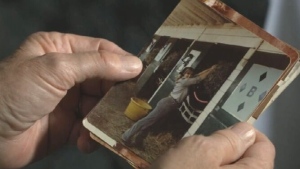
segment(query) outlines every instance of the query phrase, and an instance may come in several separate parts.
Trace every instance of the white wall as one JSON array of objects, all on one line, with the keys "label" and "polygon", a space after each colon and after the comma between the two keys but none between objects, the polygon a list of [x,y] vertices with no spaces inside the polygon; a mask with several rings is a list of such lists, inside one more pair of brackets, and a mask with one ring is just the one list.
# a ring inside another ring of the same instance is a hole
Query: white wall
[{"label": "white wall", "polygon": [[261,44],[262,40],[263,39],[259,38],[249,31],[238,26],[230,23],[230,24],[207,26],[199,25],[201,26],[166,26],[159,28],[157,32],[156,31],[156,35],[164,36],[168,36],[176,38],[183,38],[196,40],[204,42],[219,43],[234,45],[252,48],[256,48]]}]

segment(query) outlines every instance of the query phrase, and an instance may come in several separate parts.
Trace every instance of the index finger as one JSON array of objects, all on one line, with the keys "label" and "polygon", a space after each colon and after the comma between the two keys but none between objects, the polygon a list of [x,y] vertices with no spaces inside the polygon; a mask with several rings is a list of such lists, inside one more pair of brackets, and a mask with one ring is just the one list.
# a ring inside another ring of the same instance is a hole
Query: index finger
[{"label": "index finger", "polygon": [[95,51],[105,50],[111,52],[121,55],[128,55],[129,53],[125,51],[116,44],[105,39],[98,38],[94,38],[90,37],[77,35],[54,32],[39,32],[33,34],[27,38],[27,40],[21,45],[20,49],[23,53],[26,52],[31,55],[29,57],[41,56],[47,53],[51,53],[55,52],[60,53],[77,53]]}]

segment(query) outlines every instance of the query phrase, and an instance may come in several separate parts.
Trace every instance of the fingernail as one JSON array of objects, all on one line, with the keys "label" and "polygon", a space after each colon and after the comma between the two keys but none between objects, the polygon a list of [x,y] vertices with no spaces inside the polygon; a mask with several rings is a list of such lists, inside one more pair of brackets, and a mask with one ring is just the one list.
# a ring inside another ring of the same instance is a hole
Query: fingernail
[{"label": "fingernail", "polygon": [[245,123],[239,123],[237,124],[233,126],[232,126],[231,130],[235,133],[246,143],[252,144],[255,139],[255,131],[253,127],[249,124]]},{"label": "fingernail", "polygon": [[127,71],[131,73],[131,72],[133,73],[140,72],[142,68],[142,64],[141,60],[137,57],[132,55],[133,56],[129,56],[127,55],[125,56],[121,56],[121,60],[123,65],[123,68]]}]

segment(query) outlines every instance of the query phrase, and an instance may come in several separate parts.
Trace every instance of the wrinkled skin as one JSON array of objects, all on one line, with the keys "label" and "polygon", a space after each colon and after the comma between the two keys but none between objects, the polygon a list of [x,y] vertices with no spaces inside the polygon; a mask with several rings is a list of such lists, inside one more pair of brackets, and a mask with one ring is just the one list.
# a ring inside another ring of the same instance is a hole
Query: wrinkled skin
[{"label": "wrinkled skin", "polygon": [[218,131],[208,137],[200,136],[193,136],[184,138],[179,144],[172,148],[156,161],[149,169],[226,169],[273,169],[274,166],[275,150],[273,145],[266,136],[253,128],[250,124],[244,123],[239,123],[228,129]]},{"label": "wrinkled skin", "polygon": [[21,167],[35,160],[42,157],[68,143],[76,143],[79,149],[85,152],[91,151],[97,146],[89,137],[88,132],[81,126],[81,120],[99,100],[111,85],[116,81],[126,80],[137,76],[141,70],[142,66],[140,60],[123,50],[113,43],[103,39],[92,38],[68,34],[53,33],[37,33],[30,36],[12,56],[0,63],[0,164],[1,168],[16,168]]}]

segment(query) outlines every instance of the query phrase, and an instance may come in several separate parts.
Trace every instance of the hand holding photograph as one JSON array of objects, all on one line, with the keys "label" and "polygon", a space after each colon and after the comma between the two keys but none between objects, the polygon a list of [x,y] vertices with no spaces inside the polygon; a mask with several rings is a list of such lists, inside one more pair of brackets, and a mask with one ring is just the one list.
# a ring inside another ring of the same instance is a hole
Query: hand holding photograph
[{"label": "hand holding photograph", "polygon": [[184,137],[198,134],[209,135],[217,130],[226,128],[240,121],[254,122],[268,105],[277,97],[298,74],[299,60],[297,50],[275,38],[253,23],[220,1],[214,0],[181,0],[174,10],[156,32],[151,42],[142,49],[139,56],[143,63],[142,73],[134,79],[116,84],[87,116],[83,123],[86,128],[91,131],[92,138],[129,161],[135,168],[144,168]]}]

